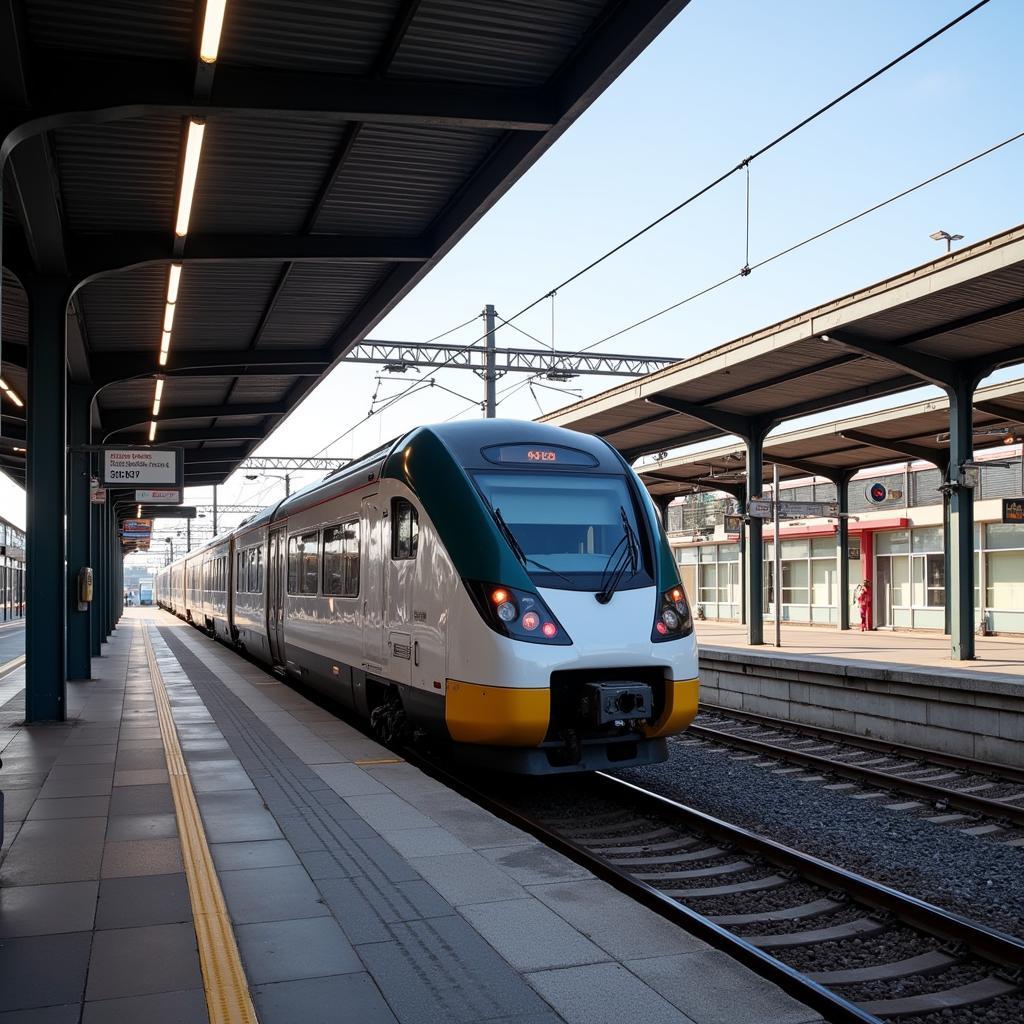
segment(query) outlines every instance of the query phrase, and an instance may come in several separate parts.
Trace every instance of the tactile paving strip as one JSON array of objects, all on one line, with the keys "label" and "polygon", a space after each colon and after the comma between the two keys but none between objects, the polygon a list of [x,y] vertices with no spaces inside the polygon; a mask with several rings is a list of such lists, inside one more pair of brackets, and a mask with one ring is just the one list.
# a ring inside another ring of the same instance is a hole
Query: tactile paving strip
[{"label": "tactile paving strip", "polygon": [[558,1021],[548,1005],[402,857],[254,714],[178,636],[174,627],[157,630],[200,696],[238,761],[243,765],[282,832],[299,855],[322,852],[335,860],[338,877],[313,879],[323,899],[340,924],[402,1024],[434,1024],[438,1021],[465,1022],[507,1018]]}]

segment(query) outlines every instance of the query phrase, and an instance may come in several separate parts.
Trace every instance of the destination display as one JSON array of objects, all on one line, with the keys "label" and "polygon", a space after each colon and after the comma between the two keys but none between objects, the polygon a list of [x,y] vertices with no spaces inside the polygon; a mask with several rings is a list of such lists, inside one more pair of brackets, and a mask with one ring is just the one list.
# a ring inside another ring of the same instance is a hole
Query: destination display
[{"label": "destination display", "polygon": [[103,453],[103,485],[108,486],[144,486],[181,489],[183,481],[182,453],[175,449],[126,449],[104,448]]},{"label": "destination display", "polygon": [[[779,501],[779,518],[836,518],[840,515],[838,502],[813,502]],[[747,509],[749,515],[758,518],[769,519],[774,518],[775,513],[774,504],[770,499],[749,499]]]},{"label": "destination display", "polygon": [[597,459],[588,453],[563,446],[520,444],[489,446],[481,451],[484,456],[490,462],[501,464],[515,464],[537,466],[565,465],[579,467],[593,467],[598,465]]}]

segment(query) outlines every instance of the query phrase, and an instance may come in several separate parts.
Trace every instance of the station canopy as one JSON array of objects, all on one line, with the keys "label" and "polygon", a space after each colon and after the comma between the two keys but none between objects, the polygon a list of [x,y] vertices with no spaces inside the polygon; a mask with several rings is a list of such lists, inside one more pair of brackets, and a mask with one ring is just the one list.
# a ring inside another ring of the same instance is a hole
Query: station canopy
[{"label": "station canopy", "polygon": [[1024,362],[1024,227],[1018,227],[871,286],[549,414],[542,421],[602,436],[631,459],[750,430],[763,434],[780,423],[931,384],[941,384],[958,370],[977,368],[982,376],[998,367]]},{"label": "station canopy", "polygon": [[[676,15],[687,0],[479,0],[471,4],[452,0],[229,0],[216,61],[199,60],[204,4],[188,0],[24,0],[0,7],[0,98],[3,113],[3,378],[16,395],[25,396],[29,306],[23,286],[31,279],[71,282],[67,354],[70,381],[94,391],[93,441],[148,443],[157,373],[165,377],[154,441],[185,446],[187,485],[221,483],[342,357],[380,321]],[[23,477],[24,410],[3,394],[1,468]],[[192,207],[184,235],[176,231],[191,136],[197,129],[202,141]],[[166,365],[157,365],[165,327],[170,331]],[[171,323],[164,322],[173,284],[177,289]]]},{"label": "station canopy", "polygon": [[[764,480],[772,478],[772,465],[777,463],[781,480],[819,476],[829,479],[901,460],[927,461],[944,468],[949,457],[949,423],[948,400],[936,398],[769,437],[764,446]],[[637,472],[653,495],[671,496],[700,490],[733,492],[746,482],[744,446],[735,444],[699,451],[639,467]],[[973,413],[975,442],[980,447],[997,447],[1008,439],[1016,441],[1024,431],[1024,379],[981,388],[976,392]]]}]

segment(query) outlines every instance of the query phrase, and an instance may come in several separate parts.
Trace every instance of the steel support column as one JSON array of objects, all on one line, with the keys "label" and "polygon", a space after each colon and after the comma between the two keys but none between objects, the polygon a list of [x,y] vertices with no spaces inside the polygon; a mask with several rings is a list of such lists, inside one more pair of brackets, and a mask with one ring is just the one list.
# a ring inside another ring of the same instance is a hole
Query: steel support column
[{"label": "steel support column", "polygon": [[[763,645],[763,600],[764,588],[763,519],[747,515],[744,575],[744,594],[748,640],[751,645]],[[746,454],[747,501],[761,497],[763,490],[763,445],[767,431],[753,431],[745,438]]]},{"label": "steel support column", "polygon": [[56,278],[35,278],[26,282],[29,310],[27,412],[26,505],[27,513],[26,568],[27,573],[25,650],[26,656],[25,714],[27,722],[64,721],[66,714],[65,626],[66,622],[65,569],[66,454],[66,323],[69,289],[63,280]]},{"label": "steel support column", "polygon": [[951,655],[954,660],[972,660],[975,655],[974,632],[974,490],[960,486],[962,466],[973,459],[973,429],[972,406],[975,381],[964,374],[960,374],[955,387],[949,387],[950,447],[949,482],[951,487],[949,502],[949,577],[946,582],[950,608]]},{"label": "steel support column", "polygon": [[94,597],[90,612],[91,656],[98,657],[102,654],[103,627],[101,606],[103,590],[103,556],[104,546],[102,505],[91,505],[91,532],[92,546],[91,555],[94,572]]},{"label": "steel support column", "polygon": [[69,456],[67,580],[67,679],[91,679],[91,655],[90,610],[79,611],[79,572],[91,565],[90,538],[91,505],[90,500],[90,455],[80,449],[90,441],[92,390],[79,385],[71,385],[68,390],[68,434],[72,450]]},{"label": "steel support column", "polygon": [[849,521],[847,517],[849,510],[849,486],[851,475],[841,474],[834,479],[840,516],[836,535],[837,545],[838,593],[837,597],[838,613],[838,629],[848,631],[850,627],[849,614],[850,609],[849,594]]}]

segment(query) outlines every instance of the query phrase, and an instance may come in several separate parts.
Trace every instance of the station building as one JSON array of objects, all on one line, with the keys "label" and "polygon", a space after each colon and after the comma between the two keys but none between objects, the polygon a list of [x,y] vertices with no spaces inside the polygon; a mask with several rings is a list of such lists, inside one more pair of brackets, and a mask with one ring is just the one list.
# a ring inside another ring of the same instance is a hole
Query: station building
[{"label": "station building", "polygon": [[0,516],[0,622],[22,617],[25,609],[25,532]]},{"label": "station building", "polygon": [[[849,484],[850,534],[846,554],[849,564],[847,600],[854,629],[859,621],[855,590],[865,579],[871,583],[873,629],[947,630],[941,477],[935,466],[919,461],[877,466],[857,473]],[[980,480],[975,492],[975,553],[974,583],[976,626],[983,634],[1024,634],[1024,524],[1002,523],[1003,499],[1021,494],[1020,444],[1011,449],[979,454]],[[720,492],[705,491],[683,496],[668,507],[667,528],[685,586],[699,616],[712,620],[740,622],[742,613],[743,554],[738,533],[726,529],[725,519],[738,503]],[[794,623],[833,626],[839,625],[836,520],[812,518],[782,523],[780,530],[782,620]],[[837,485],[817,476],[782,482],[781,501],[835,502]],[[765,540],[762,612],[766,620],[775,620],[774,542],[770,535]],[[880,502],[871,499],[880,486],[887,496]]]}]

